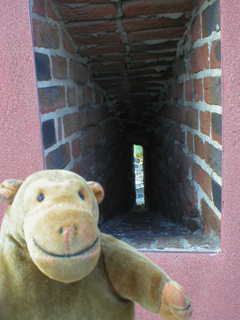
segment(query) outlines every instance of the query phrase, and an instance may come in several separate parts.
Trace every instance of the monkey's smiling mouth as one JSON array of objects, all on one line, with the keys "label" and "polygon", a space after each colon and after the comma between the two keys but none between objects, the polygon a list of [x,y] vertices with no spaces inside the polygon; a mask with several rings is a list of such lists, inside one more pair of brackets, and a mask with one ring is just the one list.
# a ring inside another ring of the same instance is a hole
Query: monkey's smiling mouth
[{"label": "monkey's smiling mouth", "polygon": [[62,255],[53,253],[48,251],[44,249],[38,244],[34,238],[33,237],[33,241],[36,247],[37,247],[44,253],[50,256],[58,258],[70,258],[80,256],[85,253],[91,250],[97,243],[99,239],[99,237],[97,237],[95,241],[88,247],[84,249],[73,254],[64,254]]}]

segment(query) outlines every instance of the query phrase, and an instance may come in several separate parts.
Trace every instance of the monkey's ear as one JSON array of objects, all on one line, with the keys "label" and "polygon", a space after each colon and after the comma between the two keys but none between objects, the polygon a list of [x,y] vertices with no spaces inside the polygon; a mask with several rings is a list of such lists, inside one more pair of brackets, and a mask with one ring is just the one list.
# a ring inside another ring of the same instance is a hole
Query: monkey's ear
[{"label": "monkey's ear", "polygon": [[11,205],[17,192],[19,188],[23,182],[19,180],[11,179],[7,180],[5,180],[0,186],[0,199],[1,199]]},{"label": "monkey's ear", "polygon": [[99,204],[103,201],[105,194],[103,187],[98,183],[93,181],[88,181],[90,182],[87,182],[89,186],[92,190],[97,200],[98,204]]}]

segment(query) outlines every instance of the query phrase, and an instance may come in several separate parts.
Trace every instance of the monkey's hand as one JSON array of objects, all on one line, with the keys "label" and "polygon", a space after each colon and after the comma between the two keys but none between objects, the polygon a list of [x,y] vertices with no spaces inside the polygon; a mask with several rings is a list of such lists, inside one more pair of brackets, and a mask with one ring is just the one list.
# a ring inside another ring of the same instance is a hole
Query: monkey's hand
[{"label": "monkey's hand", "polygon": [[183,288],[177,283],[173,281],[170,281],[165,287],[163,291],[161,307],[159,311],[159,315],[164,319],[169,320],[187,320],[191,316],[192,312],[191,302],[189,298]]}]

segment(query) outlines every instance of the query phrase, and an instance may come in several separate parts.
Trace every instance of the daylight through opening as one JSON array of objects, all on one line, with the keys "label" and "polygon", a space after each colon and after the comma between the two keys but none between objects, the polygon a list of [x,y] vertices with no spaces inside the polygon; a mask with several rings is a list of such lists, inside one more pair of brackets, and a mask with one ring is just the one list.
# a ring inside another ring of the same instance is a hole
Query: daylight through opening
[{"label": "daylight through opening", "polygon": [[143,160],[143,150],[142,146],[138,145],[134,145],[134,164],[135,184],[136,204],[136,205],[140,206],[145,204],[144,185],[144,179]]}]

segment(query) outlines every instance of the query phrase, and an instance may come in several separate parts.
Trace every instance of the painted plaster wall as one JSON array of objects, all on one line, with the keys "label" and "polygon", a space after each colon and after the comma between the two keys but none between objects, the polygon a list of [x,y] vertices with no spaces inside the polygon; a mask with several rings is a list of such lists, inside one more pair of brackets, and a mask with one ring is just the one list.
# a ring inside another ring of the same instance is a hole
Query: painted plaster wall
[{"label": "painted plaster wall", "polygon": [[[0,87],[0,109],[1,113],[0,120],[0,180],[2,181],[8,178],[24,179],[27,176],[35,171],[44,169],[42,145],[40,127],[34,63],[28,1],[18,0],[14,1],[14,5],[10,6],[9,1],[3,0],[0,7],[1,22],[0,27],[0,74],[1,78]],[[1,201],[0,206],[1,216],[6,207]]]}]

